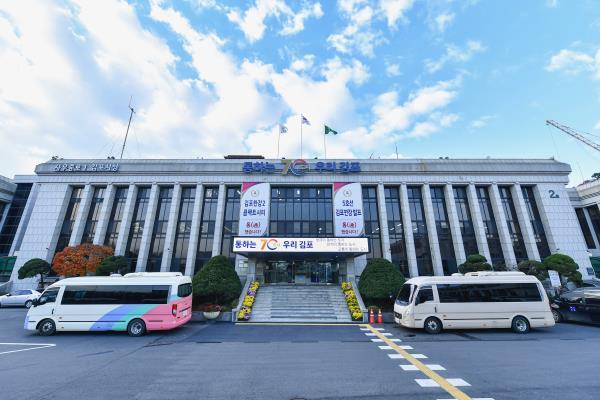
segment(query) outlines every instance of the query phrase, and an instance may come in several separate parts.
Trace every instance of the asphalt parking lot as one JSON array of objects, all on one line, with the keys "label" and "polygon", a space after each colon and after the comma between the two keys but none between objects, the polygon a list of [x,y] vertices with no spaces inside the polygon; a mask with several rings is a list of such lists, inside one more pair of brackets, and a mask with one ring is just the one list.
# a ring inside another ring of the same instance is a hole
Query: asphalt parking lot
[{"label": "asphalt parking lot", "polygon": [[[356,326],[270,326],[191,323],[175,331],[150,334],[140,338],[132,338],[122,333],[61,333],[47,338],[22,330],[25,309],[0,309],[0,399],[7,399],[368,399],[447,399],[456,398],[444,389],[445,382],[470,399],[596,399],[600,397],[600,381],[596,378],[600,361],[600,328],[581,325],[560,324],[553,328],[536,330],[527,335],[518,335],[506,330],[446,332],[436,336],[388,325],[375,325],[379,330]],[[421,366],[441,378],[442,385],[420,370]]]}]

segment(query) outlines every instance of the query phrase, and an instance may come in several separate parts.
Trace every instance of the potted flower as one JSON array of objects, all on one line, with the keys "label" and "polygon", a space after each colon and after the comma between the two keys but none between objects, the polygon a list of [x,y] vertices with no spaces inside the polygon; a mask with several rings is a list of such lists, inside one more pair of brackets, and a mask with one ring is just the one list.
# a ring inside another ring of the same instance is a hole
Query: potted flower
[{"label": "potted flower", "polygon": [[203,307],[203,313],[204,317],[208,320],[212,320],[217,319],[221,311],[221,306],[216,304],[208,304]]}]

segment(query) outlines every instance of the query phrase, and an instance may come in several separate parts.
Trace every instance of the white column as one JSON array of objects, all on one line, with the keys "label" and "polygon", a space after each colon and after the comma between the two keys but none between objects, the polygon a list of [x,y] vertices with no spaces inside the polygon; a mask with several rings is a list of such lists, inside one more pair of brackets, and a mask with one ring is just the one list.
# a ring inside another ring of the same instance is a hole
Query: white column
[{"label": "white column", "polygon": [[587,207],[582,208],[588,228],[594,242],[595,246],[596,249],[600,249],[600,243],[591,220],[591,218],[587,209]]},{"label": "white column", "polygon": [[506,216],[502,204],[497,183],[493,183],[489,188],[490,192],[490,198],[492,207],[495,217],[499,236],[506,266],[508,270],[512,269],[516,267],[516,260],[514,252],[512,240],[508,228]]},{"label": "white column", "polygon": [[481,213],[481,211],[475,185],[471,183],[468,185],[467,190],[469,206],[471,213],[471,218],[473,223],[477,244],[479,254],[482,255],[491,263],[491,257],[488,246],[486,232]]},{"label": "white column", "polygon": [[531,220],[523,196],[520,184],[511,185],[511,192],[522,236],[529,260],[536,260],[540,261],[540,257]]},{"label": "white column", "polygon": [[136,272],[145,272],[150,249],[154,224],[159,196],[160,188],[155,182],[151,188],[148,204],[144,221],[142,236],[140,247],[137,259]]},{"label": "white column", "polygon": [[181,199],[181,184],[176,183],[174,187],[169,215],[169,219],[167,229],[165,240],[165,245],[163,251],[163,257],[161,263],[161,272],[168,272],[170,268],[174,246],[176,233],[178,222],[178,218]]},{"label": "white column", "polygon": [[116,190],[115,185],[109,184],[106,188],[104,193],[104,197],[95,233],[93,240],[93,244],[98,245],[103,245],[108,225]]},{"label": "white column", "polygon": [[429,184],[424,184],[422,187],[422,197],[424,208],[425,219],[427,228],[430,251],[433,267],[433,271],[435,275],[442,276],[444,275],[438,236],[431,196],[431,191]]},{"label": "white column", "polygon": [[417,263],[411,219],[409,201],[408,203],[407,184],[401,184],[400,189],[400,194],[401,210],[404,232],[404,236],[408,266],[411,277],[415,277],[419,275]]},{"label": "white column", "polygon": [[221,254],[222,232],[223,228],[223,220],[225,209],[225,204],[226,188],[224,183],[219,184],[218,202],[216,211],[215,230],[213,242],[212,257],[216,256]]},{"label": "white column", "polygon": [[385,199],[385,195],[384,186],[382,182],[380,182],[377,187],[377,199],[379,219],[379,224],[381,239],[383,257],[391,262],[391,252],[389,235],[387,213]]},{"label": "white column", "polygon": [[89,211],[94,192],[94,187],[88,184],[83,188],[82,197],[78,208],[76,218],[73,226],[72,231],[69,242],[69,246],[74,246],[80,244],[84,229],[86,224],[87,218]]},{"label": "white column", "polygon": [[199,232],[200,228],[203,199],[203,185],[199,183],[196,187],[195,197],[193,209],[192,222],[187,256],[186,261],[186,266],[185,275],[190,276],[194,273],[194,269],[196,260],[197,250],[199,239]]},{"label": "white column", "polygon": [[135,208],[135,204],[137,199],[137,188],[135,184],[129,184],[128,192],[125,204],[121,223],[117,240],[115,247],[115,255],[123,256],[126,255],[128,238]]},{"label": "white column", "polygon": [[459,265],[465,262],[466,258],[462,236],[456,208],[456,203],[452,185],[448,183],[444,187],[445,201],[451,233],[456,261],[458,266]]}]

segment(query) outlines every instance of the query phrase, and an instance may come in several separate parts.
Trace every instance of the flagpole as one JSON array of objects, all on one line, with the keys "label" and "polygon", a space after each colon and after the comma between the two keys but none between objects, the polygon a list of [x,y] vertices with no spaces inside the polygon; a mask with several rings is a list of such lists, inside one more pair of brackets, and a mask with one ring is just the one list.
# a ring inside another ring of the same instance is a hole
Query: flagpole
[{"label": "flagpole", "polygon": [[280,144],[281,130],[281,126],[279,126],[278,129],[278,134],[277,151],[277,159],[279,159],[280,149]]},{"label": "flagpole", "polygon": [[324,156],[325,160],[327,158],[326,147],[326,139],[327,135],[325,133],[324,135]]},{"label": "flagpole", "polygon": [[303,159],[303,132],[302,134],[303,117],[301,113],[300,126],[300,130],[301,148],[301,159]]}]

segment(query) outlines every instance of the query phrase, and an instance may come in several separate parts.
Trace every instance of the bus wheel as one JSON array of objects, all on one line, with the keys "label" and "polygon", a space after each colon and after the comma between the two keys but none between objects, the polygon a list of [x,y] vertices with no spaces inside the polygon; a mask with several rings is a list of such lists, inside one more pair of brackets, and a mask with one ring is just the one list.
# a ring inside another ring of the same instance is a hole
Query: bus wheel
[{"label": "bus wheel", "polygon": [[44,319],[38,326],[38,331],[40,335],[45,336],[50,336],[54,334],[56,330],[56,327],[54,321],[50,319]]},{"label": "bus wheel", "polygon": [[553,309],[551,310],[555,323],[559,323],[563,321],[563,317],[562,316],[558,310]]},{"label": "bus wheel", "polygon": [[441,332],[442,330],[442,325],[441,321],[437,318],[433,317],[430,317],[425,320],[424,324],[424,328],[427,333],[432,334],[437,334]]},{"label": "bus wheel", "polygon": [[530,325],[528,321],[525,317],[521,316],[517,316],[513,319],[512,324],[512,329],[515,333],[524,334],[529,332],[530,330]]},{"label": "bus wheel", "polygon": [[128,324],[127,331],[130,336],[134,337],[138,337],[144,335],[146,331],[146,327],[144,321],[140,319],[134,319]]}]

